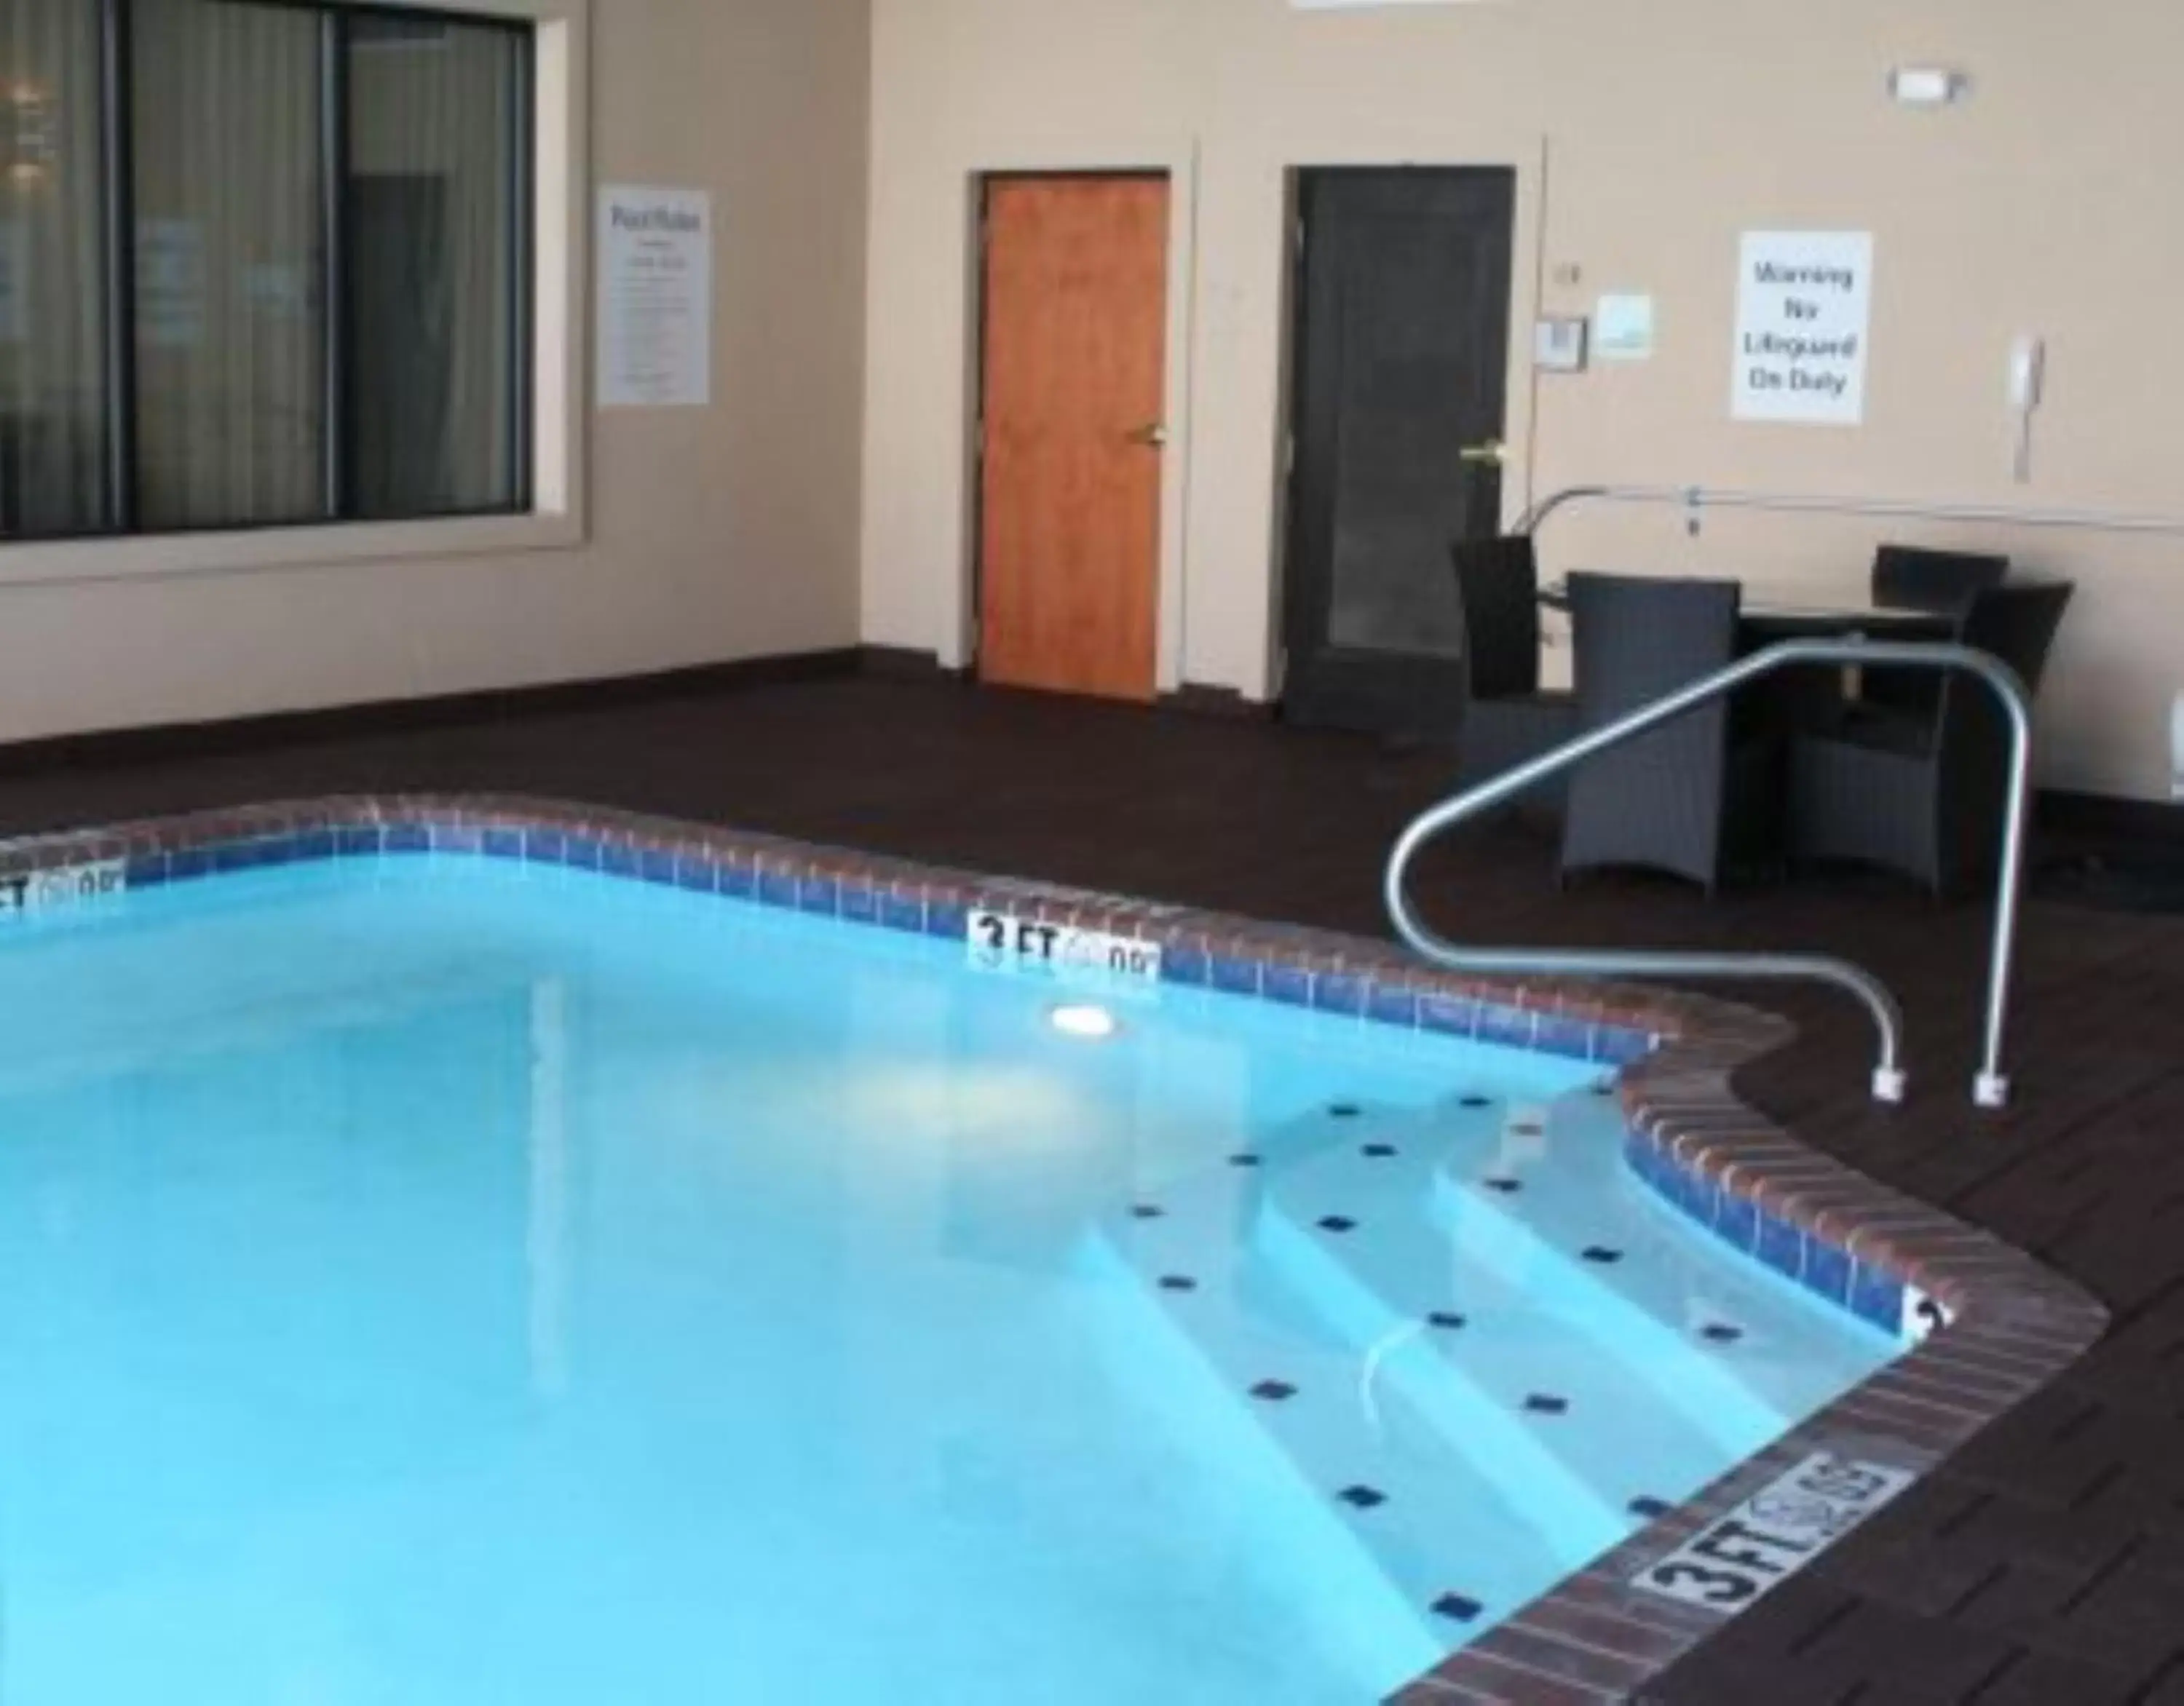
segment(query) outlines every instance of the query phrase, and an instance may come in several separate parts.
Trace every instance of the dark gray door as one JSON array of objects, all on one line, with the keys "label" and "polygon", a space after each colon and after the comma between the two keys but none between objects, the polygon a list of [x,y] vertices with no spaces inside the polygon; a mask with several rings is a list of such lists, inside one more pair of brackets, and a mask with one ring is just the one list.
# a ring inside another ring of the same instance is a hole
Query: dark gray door
[{"label": "dark gray door", "polygon": [[1302,174],[1293,387],[1295,453],[1284,579],[1285,716],[1296,722],[1392,733],[1452,733],[1458,714],[1460,632],[1447,548],[1454,538],[1493,533],[1500,524],[1501,470],[1481,447],[1499,445],[1504,431],[1515,174],[1503,168],[1313,169]]}]

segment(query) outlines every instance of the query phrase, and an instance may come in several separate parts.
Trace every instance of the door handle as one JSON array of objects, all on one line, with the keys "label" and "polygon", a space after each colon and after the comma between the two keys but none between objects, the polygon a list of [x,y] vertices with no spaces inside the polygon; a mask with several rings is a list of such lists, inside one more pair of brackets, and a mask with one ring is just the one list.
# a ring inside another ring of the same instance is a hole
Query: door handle
[{"label": "door handle", "polygon": [[1463,447],[1459,452],[1459,459],[1466,464],[1498,468],[1503,466],[1506,460],[1507,447],[1497,438],[1492,438],[1478,444]]},{"label": "door handle", "polygon": [[1141,447],[1157,449],[1165,447],[1167,442],[1167,433],[1164,423],[1151,422],[1130,431],[1126,436],[1128,442]]}]

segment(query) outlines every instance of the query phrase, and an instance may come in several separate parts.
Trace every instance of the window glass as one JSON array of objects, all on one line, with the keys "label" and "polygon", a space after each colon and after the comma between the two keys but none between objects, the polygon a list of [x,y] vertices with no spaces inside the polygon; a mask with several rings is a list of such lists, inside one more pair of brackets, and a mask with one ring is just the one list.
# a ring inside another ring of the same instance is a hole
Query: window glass
[{"label": "window glass", "polygon": [[529,502],[531,31],[506,23],[303,0],[0,0],[0,540],[522,511]]},{"label": "window glass", "polygon": [[347,306],[351,346],[359,356],[348,384],[351,492],[359,516],[415,515],[511,506],[521,484],[518,383],[523,292],[519,241],[523,79],[522,39],[507,31],[455,22],[358,13],[348,18]]},{"label": "window glass", "polygon": [[359,515],[417,515],[511,505],[520,484],[518,369],[522,281],[518,275],[522,59],[516,35],[484,26],[354,13],[349,19],[348,308],[353,347],[374,357],[354,370],[348,399],[353,493]]},{"label": "window glass", "polygon": [[326,19],[311,9],[209,0],[131,0],[137,524],[148,530],[306,521],[330,516],[324,295],[323,59]]},{"label": "window glass", "polygon": [[102,195],[102,61],[98,8],[81,0],[0,0],[0,536],[32,536],[98,531],[110,525],[104,208]]}]

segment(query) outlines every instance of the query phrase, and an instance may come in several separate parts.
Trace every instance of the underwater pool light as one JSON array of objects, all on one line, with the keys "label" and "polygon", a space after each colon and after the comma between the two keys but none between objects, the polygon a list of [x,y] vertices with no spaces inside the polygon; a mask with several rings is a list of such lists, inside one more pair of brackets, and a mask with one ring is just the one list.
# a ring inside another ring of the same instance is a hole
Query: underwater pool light
[{"label": "underwater pool light", "polygon": [[1109,1009],[1094,1003],[1056,1005],[1050,1013],[1050,1021],[1056,1030],[1066,1036],[1084,1041],[1104,1041],[1112,1037],[1119,1029],[1118,1021]]}]

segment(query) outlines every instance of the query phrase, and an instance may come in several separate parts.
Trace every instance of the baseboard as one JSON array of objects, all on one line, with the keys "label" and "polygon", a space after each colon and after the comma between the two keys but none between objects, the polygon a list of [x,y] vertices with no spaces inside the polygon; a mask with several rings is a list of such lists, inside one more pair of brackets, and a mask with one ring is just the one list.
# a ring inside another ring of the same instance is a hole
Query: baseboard
[{"label": "baseboard", "polygon": [[[872,678],[927,682],[939,681],[973,683],[978,680],[973,669],[945,667],[933,651],[911,647],[867,644],[861,648],[861,673]],[[1273,707],[1251,701],[1234,688],[1185,682],[1176,690],[1158,694],[1156,703],[1159,709],[1193,715],[1240,720],[1266,720],[1274,716]]]},{"label": "baseboard", "polygon": [[1231,720],[1254,721],[1271,720],[1275,714],[1273,705],[1249,699],[1238,689],[1186,681],[1173,691],[1161,694],[1158,703],[1162,709],[1190,714]]},{"label": "baseboard", "polygon": [[852,677],[865,667],[862,648],[848,647],[736,660],[631,675],[359,703],[322,709],[58,736],[0,744],[0,775],[17,775],[64,767],[115,767],[228,754],[233,753],[563,714],[603,710],[761,686]]},{"label": "baseboard", "polygon": [[2184,844],[2184,804],[2062,791],[2048,790],[2041,793],[2036,817],[2042,828],[2059,833],[2120,842]]},{"label": "baseboard", "polygon": [[[859,677],[933,683],[967,681],[972,672],[944,665],[934,653],[906,647],[868,645],[741,659],[642,674],[58,736],[0,743],[0,776],[65,768],[125,767],[400,733],[623,708],[772,686]],[[1190,685],[1162,697],[1162,707],[1199,715],[1255,720],[1272,714],[1231,689]]]},{"label": "baseboard", "polygon": [[868,644],[859,648],[859,674],[878,679],[922,681],[966,681],[971,677],[968,670],[941,664],[936,652],[910,647]]}]

